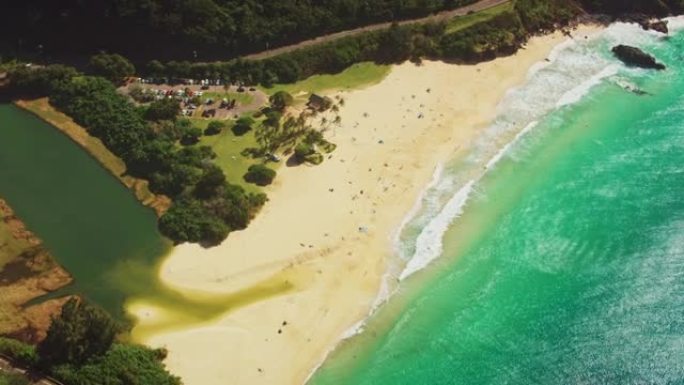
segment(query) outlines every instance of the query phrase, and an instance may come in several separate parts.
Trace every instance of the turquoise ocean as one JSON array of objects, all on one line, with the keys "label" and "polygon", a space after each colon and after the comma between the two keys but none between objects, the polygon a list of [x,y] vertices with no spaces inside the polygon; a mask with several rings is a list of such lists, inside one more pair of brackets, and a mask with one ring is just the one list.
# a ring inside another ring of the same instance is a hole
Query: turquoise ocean
[{"label": "turquoise ocean", "polygon": [[[388,278],[401,281],[396,291],[367,320],[335,349],[308,382],[313,385],[658,384],[684,384],[684,31],[677,31],[682,21],[673,18],[670,38],[632,25],[615,23],[590,40],[582,37],[557,47],[547,60],[532,68],[525,83],[509,92],[499,106],[498,116],[467,153],[442,166],[397,238],[397,253],[407,266]],[[611,55],[610,48],[619,43],[639,46],[667,65],[667,71],[649,71],[625,67]]]}]

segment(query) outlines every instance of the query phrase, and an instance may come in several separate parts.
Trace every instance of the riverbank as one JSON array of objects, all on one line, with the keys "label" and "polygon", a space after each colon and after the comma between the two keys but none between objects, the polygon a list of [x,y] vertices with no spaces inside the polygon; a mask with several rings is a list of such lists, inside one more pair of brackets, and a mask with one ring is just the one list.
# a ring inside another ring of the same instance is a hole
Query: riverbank
[{"label": "riverbank", "polygon": [[30,112],[58,129],[82,147],[106,169],[134,193],[140,202],[154,210],[159,217],[170,207],[171,201],[168,197],[152,193],[148,187],[148,182],[126,174],[126,166],[124,162],[105,147],[101,140],[88,134],[87,130],[76,123],[69,117],[51,106],[47,98],[40,98],[32,100],[18,100],[14,102],[17,106]]},{"label": "riverbank", "polygon": [[[391,73],[379,84],[366,89],[329,95],[345,99],[341,125],[330,130],[330,140],[338,145],[337,150],[319,167],[282,167],[275,185],[267,190],[270,200],[248,229],[234,233],[219,247],[207,249],[192,245],[177,246],[160,269],[161,281],[191,297],[203,293],[238,293],[263,286],[276,287],[268,299],[244,307],[233,307],[220,316],[200,324],[174,324],[173,318],[180,315],[141,300],[130,300],[129,309],[140,321],[132,334],[137,341],[168,348],[167,366],[188,384],[302,384],[348,329],[368,315],[380,291],[383,278],[391,264],[393,234],[439,165],[452,157],[466,154],[471,142],[495,116],[497,104],[509,89],[523,82],[532,65],[544,60],[555,46],[568,38],[559,32],[551,35],[534,38],[516,55],[472,66],[452,65],[428,61],[419,66],[408,63],[393,67]],[[595,27],[582,27],[573,33],[581,38],[594,31]]]},{"label": "riverbank", "polygon": [[28,342],[38,342],[45,337],[52,316],[58,313],[67,298],[54,299],[25,308],[24,305],[34,299],[68,285],[72,280],[71,276],[59,265],[44,247],[41,240],[27,228],[4,200],[0,200],[0,335],[10,336]]}]

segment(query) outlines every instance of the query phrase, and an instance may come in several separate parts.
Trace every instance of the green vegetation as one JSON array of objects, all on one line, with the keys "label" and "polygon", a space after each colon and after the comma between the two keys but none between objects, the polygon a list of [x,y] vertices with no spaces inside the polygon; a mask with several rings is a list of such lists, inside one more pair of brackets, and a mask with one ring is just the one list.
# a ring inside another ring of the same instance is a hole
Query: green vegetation
[{"label": "green vegetation", "polygon": [[[201,139],[199,145],[210,147],[216,155],[214,163],[222,169],[228,180],[244,188],[247,192],[258,193],[259,189],[255,185],[244,182],[243,176],[251,165],[256,163],[254,159],[241,155],[246,148],[253,148],[258,145],[253,130],[237,136],[233,131],[235,126],[229,123],[230,129],[225,129],[217,135],[211,136],[206,136]],[[197,127],[202,127],[209,123],[205,120],[192,120]],[[253,122],[252,118],[245,118]]]},{"label": "green vegetation", "polygon": [[390,66],[368,62],[362,62],[353,65],[336,74],[327,74],[313,75],[303,80],[290,84],[276,84],[269,88],[263,88],[263,91],[272,94],[281,91],[286,91],[294,95],[301,93],[319,93],[326,91],[339,89],[346,90],[355,89],[379,83],[390,72]]},{"label": "green vegetation", "polygon": [[162,100],[155,101],[150,104],[145,111],[145,119],[152,121],[158,121],[163,120],[172,121],[176,119],[180,112],[180,105],[178,101],[173,99],[160,99]]},{"label": "green vegetation", "polygon": [[235,123],[232,128],[232,132],[237,136],[242,136],[251,131],[255,122],[251,117],[246,116],[238,119]]},{"label": "green vegetation", "polygon": [[38,345],[37,352],[39,356],[39,365],[44,368],[50,368],[57,365],[68,364],[81,365],[92,357],[103,355],[110,347],[119,329],[113,320],[103,310],[86,304],[72,297],[62,308],[61,315],[53,320],[48,330],[47,337]]},{"label": "green vegetation", "polygon": [[63,305],[61,314],[53,320],[45,340],[36,348],[18,341],[0,337],[0,352],[14,359],[16,363],[28,368],[38,368],[66,384],[75,385],[107,384],[112,385],[146,384],[165,385],[180,385],[180,380],[168,372],[161,363],[166,353],[162,350],[154,350],[141,346],[114,342],[115,336],[119,329],[113,320],[103,311],[73,297]]},{"label": "green vegetation", "polygon": [[244,176],[244,180],[249,183],[253,183],[259,186],[264,186],[268,185],[272,183],[276,175],[275,171],[261,164],[256,164],[249,167],[247,172]]},{"label": "green vegetation", "polygon": [[[265,196],[248,194],[239,187],[226,182],[214,189],[216,196],[200,198],[196,194],[196,186],[211,167],[211,161],[216,155],[209,148],[193,145],[198,142],[202,131],[184,119],[178,119],[172,114],[178,107],[176,102],[159,101],[146,108],[138,109],[124,96],[118,93],[112,84],[103,78],[73,75],[70,79],[62,74],[74,74],[59,67],[57,71],[50,66],[30,71],[14,71],[10,75],[17,92],[40,90],[48,93],[51,103],[87,129],[88,133],[101,139],[108,148],[125,162],[129,174],[148,180],[151,192],[168,195],[173,201],[171,208],[160,220],[160,229],[162,233],[176,242],[200,242],[209,245],[222,241],[230,231],[244,228],[265,201]],[[54,73],[59,75],[55,80],[49,76]],[[180,149],[178,139],[185,147]]]},{"label": "green vegetation", "polygon": [[454,18],[449,21],[445,32],[448,34],[456,32],[482,22],[489,20],[495,16],[497,16],[502,13],[512,11],[513,7],[513,2],[508,2],[476,13],[472,13],[464,16]]},{"label": "green vegetation", "polygon": [[135,68],[132,63],[122,56],[117,54],[112,54],[100,53],[91,57],[89,64],[90,69],[95,75],[104,77],[116,84],[121,84],[127,76],[133,76],[136,72]]},{"label": "green vegetation", "polygon": [[[325,43],[306,47],[263,60],[252,61],[236,60],[225,62],[192,63],[186,62],[169,62],[164,67],[163,75],[172,78],[207,78],[224,79],[250,84],[262,84],[272,96],[282,90],[295,95],[301,91],[314,92],[318,89],[352,86],[372,82],[382,78],[387,67],[374,67],[370,64],[359,64],[370,62],[381,64],[398,63],[409,59],[418,62],[423,58],[464,62],[478,62],[514,52],[525,42],[530,35],[544,29],[566,24],[581,10],[571,3],[554,0],[519,0],[513,5],[507,4],[476,14],[458,18],[451,22],[413,24],[401,26],[394,24],[390,28],[341,38]],[[339,74],[335,76],[314,76],[322,74]],[[276,85],[296,83],[290,86]]]},{"label": "green vegetation", "polygon": [[0,337],[0,353],[6,356],[10,357],[16,361],[16,363],[26,367],[31,367],[37,365],[39,361],[38,355],[34,346],[13,339],[2,337]]},{"label": "green vegetation", "polygon": [[295,147],[295,151],[294,153],[297,160],[297,161],[302,162],[306,161],[308,157],[314,154],[315,154],[315,150],[314,146],[310,144],[305,142],[301,142]]},{"label": "green vegetation", "polygon": [[247,105],[251,104],[254,100],[254,96],[246,92],[225,92],[205,91],[200,98],[200,102],[203,103],[210,99],[215,101],[219,101],[223,99],[232,100],[236,100],[238,104],[243,105]]},{"label": "green vegetation", "polygon": [[220,134],[225,127],[226,127],[226,123],[222,121],[216,121],[216,120],[208,123],[207,127],[204,131],[204,135],[210,136]]},{"label": "green vegetation", "polygon": [[19,374],[9,374],[0,372],[0,385],[30,385],[29,381],[26,377]]},{"label": "green vegetation", "polygon": [[75,385],[109,384],[114,385],[145,384],[164,385],[181,385],[180,379],[168,373],[160,362],[165,356],[165,351],[157,349],[153,350],[142,346],[115,343],[105,355],[90,360],[82,366],[65,365],[54,368],[52,374],[66,384]]},{"label": "green vegetation", "polygon": [[434,0],[412,1],[377,0],[333,0],[322,2],[238,0],[167,1],[161,0],[134,1],[112,0],[93,7],[69,2],[56,4],[49,0],[11,0],[5,6],[13,11],[0,14],[0,46],[32,54],[54,53],[91,54],[98,50],[121,53],[136,59],[195,59],[204,60],[233,58],[245,53],[263,50],[332,32],[379,22],[419,17],[471,3],[476,0]]},{"label": "green vegetation", "polygon": [[277,92],[270,96],[269,101],[272,107],[276,110],[280,112],[284,111],[287,107],[293,104],[294,98],[287,92],[282,90]]}]

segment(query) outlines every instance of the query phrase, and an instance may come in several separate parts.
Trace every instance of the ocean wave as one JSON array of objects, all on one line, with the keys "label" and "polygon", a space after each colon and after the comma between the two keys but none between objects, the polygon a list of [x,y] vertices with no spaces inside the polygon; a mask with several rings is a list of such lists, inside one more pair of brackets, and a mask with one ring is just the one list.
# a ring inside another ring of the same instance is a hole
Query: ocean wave
[{"label": "ocean wave", "polygon": [[430,182],[420,193],[411,209],[404,217],[400,225],[395,232],[393,236],[393,241],[395,252],[398,255],[403,259],[407,257],[403,249],[400,247],[401,243],[401,234],[409,223],[413,220],[423,206],[423,203],[428,192],[436,186],[441,180],[444,167],[440,162],[436,167]]},{"label": "ocean wave", "polygon": [[585,96],[589,93],[592,88],[600,84],[604,79],[617,74],[620,67],[617,65],[610,65],[575,88],[567,92],[560,98],[556,104],[556,107],[561,107],[577,103]]},{"label": "ocean wave", "polygon": [[[403,280],[424,268],[443,253],[443,237],[455,219],[461,216],[475,186],[492,169],[527,135],[535,128],[540,120],[554,110],[570,106],[582,100],[595,87],[619,72],[620,67],[610,53],[609,48],[616,34],[625,33],[629,35],[627,42],[653,41],[652,34],[630,24],[619,23],[606,29],[603,33],[582,41],[570,40],[556,47],[546,61],[537,64],[530,69],[526,83],[509,91],[497,107],[497,116],[492,124],[474,144],[471,152],[466,161],[468,167],[458,169],[462,175],[444,174],[445,183],[437,183],[421,196],[421,201],[443,202],[441,206],[417,213],[420,209],[411,211],[414,222],[422,224],[422,230],[412,239],[403,240],[414,244],[400,247],[403,251],[413,249],[413,253],[398,279]],[[412,223],[402,223],[402,228],[412,227]],[[462,183],[452,183],[460,179]],[[445,191],[445,185],[451,188]]]},{"label": "ocean wave", "polygon": [[425,227],[416,240],[416,250],[414,256],[410,259],[405,268],[399,276],[399,280],[403,280],[414,273],[424,268],[428,265],[442,253],[443,244],[441,239],[453,220],[463,213],[463,209],[473,189],[475,181],[471,180],[457,192],[438,215]]}]

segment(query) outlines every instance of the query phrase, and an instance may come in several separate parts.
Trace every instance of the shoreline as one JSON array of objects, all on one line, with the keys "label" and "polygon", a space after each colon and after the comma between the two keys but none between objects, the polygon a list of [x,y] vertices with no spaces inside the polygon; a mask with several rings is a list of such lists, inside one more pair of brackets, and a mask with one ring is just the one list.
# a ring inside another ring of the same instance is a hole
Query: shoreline
[{"label": "shoreline", "polygon": [[100,140],[88,134],[86,129],[75,123],[72,119],[51,106],[46,97],[33,100],[17,100],[13,102],[14,105],[30,113],[49,124],[53,126],[89,154],[98,163],[135,195],[136,199],[143,205],[152,209],[159,218],[170,206],[171,201],[168,197],[152,193],[148,187],[148,182],[126,174],[126,167],[123,161],[108,150]]},{"label": "shoreline", "polygon": [[[363,90],[335,93],[345,99],[342,125],[332,130],[330,139],[339,145],[332,157],[316,168],[283,168],[278,182],[267,190],[271,200],[247,230],[234,233],[220,247],[205,250],[189,245],[178,246],[164,261],[159,274],[163,283],[190,296],[194,293],[234,293],[273,279],[293,285],[293,291],[276,294],[257,303],[228,310],[223,315],[201,324],[179,325],[169,328],[163,324],[174,315],[142,300],[129,302],[128,310],[138,319],[140,333],[133,332],[135,340],[155,346],[165,346],[169,351],[167,365],[189,385],[233,383],[241,384],[304,383],[344,337],[352,336],[350,326],[359,329],[382,301],[382,293],[391,294],[397,285],[386,286],[388,269],[399,258],[393,258],[396,235],[420,202],[421,191],[435,178],[436,167],[454,156],[463,155],[471,142],[495,116],[496,107],[507,91],[523,82],[534,64],[543,60],[568,37],[558,32],[550,35],[535,37],[515,55],[476,65],[453,65],[437,62],[426,62],[420,67],[407,63],[395,67],[381,83]],[[598,27],[580,27],[575,34],[585,34]],[[298,352],[296,359],[284,360],[294,351]]]},{"label": "shoreline", "polygon": [[32,306],[25,306],[28,302],[72,284],[73,278],[54,258],[44,246],[42,240],[35,235],[15,213],[4,199],[0,197],[0,236],[12,238],[14,242],[8,242],[6,238],[0,245],[0,273],[5,273],[0,279],[0,295],[3,299],[3,303],[0,307],[0,331],[3,335],[13,337],[29,343],[36,343],[45,337],[52,317],[59,313],[62,305],[70,296],[52,299]]}]

